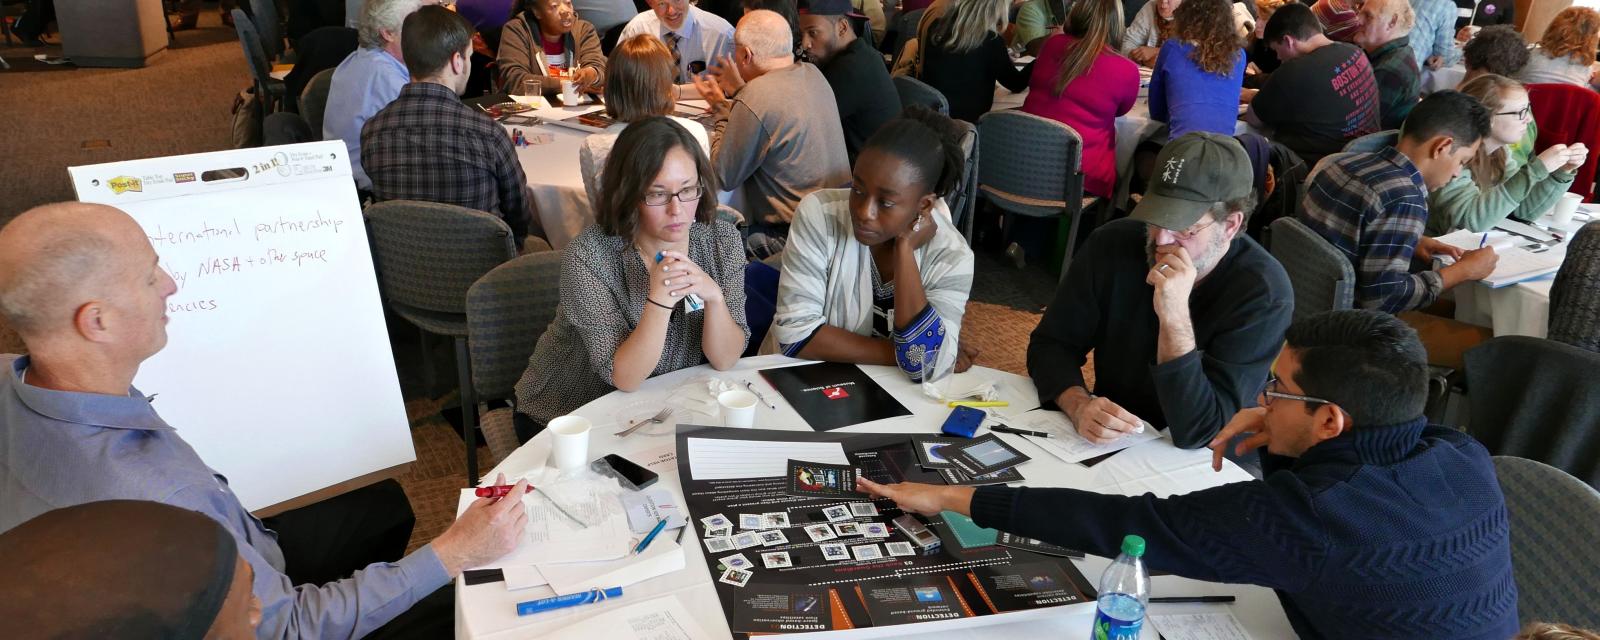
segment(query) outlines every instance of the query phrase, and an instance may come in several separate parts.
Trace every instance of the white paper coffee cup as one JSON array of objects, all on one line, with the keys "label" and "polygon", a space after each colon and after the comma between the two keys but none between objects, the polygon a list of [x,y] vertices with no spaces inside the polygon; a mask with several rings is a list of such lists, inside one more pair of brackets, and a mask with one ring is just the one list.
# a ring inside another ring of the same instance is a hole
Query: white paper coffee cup
[{"label": "white paper coffee cup", "polygon": [[748,428],[753,426],[757,401],[757,397],[749,391],[740,389],[721,392],[717,398],[723,420],[723,426],[728,427]]},{"label": "white paper coffee cup", "polygon": [[571,79],[563,78],[561,81],[562,98],[564,106],[575,106],[579,103],[580,97],[576,85]]},{"label": "white paper coffee cup", "polygon": [[588,462],[588,448],[591,429],[591,424],[589,420],[580,416],[570,415],[552,419],[546,428],[551,432],[553,439],[553,447],[551,457],[552,465],[563,472],[584,468]]},{"label": "white paper coffee cup", "polygon": [[1556,203],[1552,212],[1553,226],[1563,230],[1571,225],[1578,208],[1582,201],[1582,195],[1574,193],[1565,193]]}]

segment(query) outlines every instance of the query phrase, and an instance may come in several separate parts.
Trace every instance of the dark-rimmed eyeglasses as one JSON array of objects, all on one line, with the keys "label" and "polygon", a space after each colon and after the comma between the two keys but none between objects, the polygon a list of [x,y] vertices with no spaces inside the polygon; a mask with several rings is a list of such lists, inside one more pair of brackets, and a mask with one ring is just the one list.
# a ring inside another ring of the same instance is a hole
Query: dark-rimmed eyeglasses
[{"label": "dark-rimmed eyeglasses", "polygon": [[1279,378],[1274,375],[1268,378],[1261,392],[1263,406],[1270,405],[1273,398],[1302,401],[1311,404],[1335,404],[1329,400],[1308,396],[1278,392]]},{"label": "dark-rimmed eyeglasses", "polygon": [[651,206],[661,206],[667,204],[669,200],[675,197],[681,202],[688,203],[697,202],[702,196],[702,186],[694,185],[672,193],[666,192],[647,192],[643,198],[644,204]]},{"label": "dark-rimmed eyeglasses", "polygon": [[1513,115],[1521,119],[1528,119],[1531,115],[1531,103],[1523,106],[1520,110],[1513,111],[1499,112],[1494,114],[1495,116],[1508,115]]}]

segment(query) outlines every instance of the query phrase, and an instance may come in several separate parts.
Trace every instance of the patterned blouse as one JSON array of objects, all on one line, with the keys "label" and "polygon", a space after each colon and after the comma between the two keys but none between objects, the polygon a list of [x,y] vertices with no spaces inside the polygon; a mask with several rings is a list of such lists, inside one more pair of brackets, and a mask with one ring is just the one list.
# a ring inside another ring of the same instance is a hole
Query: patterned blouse
[{"label": "patterned blouse", "polygon": [[[615,352],[639,324],[649,290],[647,269],[630,240],[604,234],[597,225],[589,225],[564,249],[560,287],[560,305],[550,326],[541,337],[516,388],[516,409],[543,424],[613,391],[613,365]],[[688,254],[691,260],[720,285],[730,314],[748,340],[750,331],[745,316],[744,268],[746,263],[740,234],[732,224],[719,220],[710,225],[695,223],[690,226]],[[701,343],[704,312],[686,313],[680,304],[671,315],[662,354],[651,377],[706,363]]]}]

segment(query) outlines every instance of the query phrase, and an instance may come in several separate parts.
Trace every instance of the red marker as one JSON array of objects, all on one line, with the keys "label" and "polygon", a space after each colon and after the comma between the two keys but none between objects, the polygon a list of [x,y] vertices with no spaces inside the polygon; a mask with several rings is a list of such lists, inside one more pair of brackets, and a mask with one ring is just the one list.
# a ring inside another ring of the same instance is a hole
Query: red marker
[{"label": "red marker", "polygon": [[[475,490],[475,496],[482,498],[502,498],[508,495],[514,487],[514,485],[492,485],[487,487],[480,487]],[[533,491],[533,485],[528,485],[525,493]]]}]

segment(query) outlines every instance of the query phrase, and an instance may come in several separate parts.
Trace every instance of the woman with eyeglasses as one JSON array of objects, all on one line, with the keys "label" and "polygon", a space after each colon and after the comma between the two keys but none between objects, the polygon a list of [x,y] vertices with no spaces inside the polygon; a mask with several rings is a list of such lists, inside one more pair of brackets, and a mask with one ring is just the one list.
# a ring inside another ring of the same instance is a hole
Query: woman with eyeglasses
[{"label": "woman with eyeglasses", "polygon": [[1535,156],[1529,156],[1535,134],[1528,93],[1522,84],[1503,76],[1487,74],[1461,85],[1460,91],[1481,101],[1491,113],[1490,134],[1484,138],[1475,155],[1462,169],[1460,175],[1429,196],[1429,216],[1424,235],[1433,237],[1458,229],[1486,232],[1508,217],[1524,221],[1533,221],[1550,209],[1571,186],[1588,153],[1584,144],[1554,145]]},{"label": "woman with eyeglasses", "polygon": [[882,126],[864,145],[854,165],[851,188],[818,190],[803,198],[796,212],[785,251],[775,315],[761,352],[825,361],[898,366],[913,383],[970,367],[973,350],[960,348],[959,334],[974,271],[974,254],[954,225],[943,196],[953,191],[964,165],[957,128],[951,119],[916,105]]},{"label": "woman with eyeglasses", "polygon": [[541,337],[516,388],[517,434],[523,441],[540,431],[548,422],[614,390],[634,391],[648,378],[708,362],[719,371],[735,365],[750,335],[744,309],[744,255],[742,238],[732,223],[714,219],[717,207],[715,177],[698,141],[672,119],[658,116],[631,123],[617,139],[603,171],[602,196],[595,204],[596,222],[580,232],[564,250],[560,279],[560,302],[554,319]]}]

